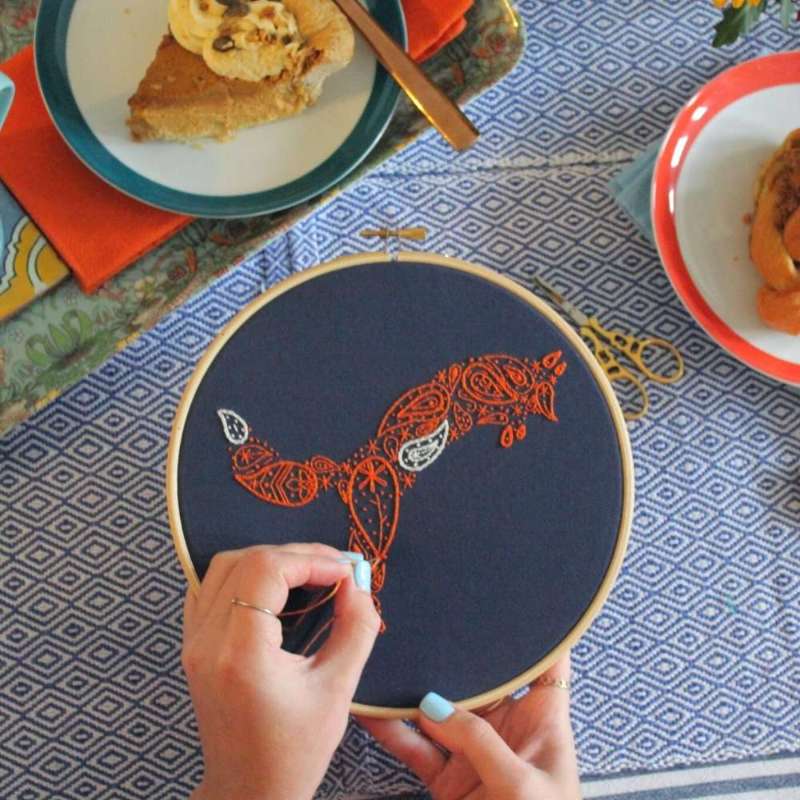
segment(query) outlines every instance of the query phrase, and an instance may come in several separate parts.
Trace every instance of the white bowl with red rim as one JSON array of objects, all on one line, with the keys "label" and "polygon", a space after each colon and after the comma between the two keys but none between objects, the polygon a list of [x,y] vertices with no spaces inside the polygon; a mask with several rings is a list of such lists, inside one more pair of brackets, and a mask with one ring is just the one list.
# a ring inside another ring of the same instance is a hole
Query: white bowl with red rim
[{"label": "white bowl with red rim", "polygon": [[800,51],[766,56],[732,67],[707,83],[680,111],[667,134],[656,161],[651,192],[651,212],[656,245],[668,276],[683,304],[708,335],[741,362],[781,382],[800,385],[800,338],[767,328],[756,311],[756,295],[763,281],[749,257],[749,216],[754,208],[754,187],[761,167],[792,129],[800,128]]}]

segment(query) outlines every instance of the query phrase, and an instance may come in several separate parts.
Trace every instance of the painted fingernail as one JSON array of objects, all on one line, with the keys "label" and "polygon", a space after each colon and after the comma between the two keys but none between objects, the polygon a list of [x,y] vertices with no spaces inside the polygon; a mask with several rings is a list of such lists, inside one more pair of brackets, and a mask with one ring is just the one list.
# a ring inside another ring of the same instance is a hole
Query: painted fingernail
[{"label": "painted fingernail", "polygon": [[436,692],[429,692],[421,701],[419,707],[423,714],[431,720],[435,722],[442,722],[448,719],[455,711],[455,707],[451,703]]},{"label": "painted fingernail", "polygon": [[362,553],[349,551],[341,552],[341,557],[337,559],[338,563],[343,563],[354,564],[364,560],[364,557]]},{"label": "painted fingernail", "polygon": [[369,562],[363,560],[355,563],[354,574],[355,583],[358,589],[364,592],[371,592],[371,582],[372,578],[371,569]]},{"label": "painted fingernail", "polygon": [[427,718],[436,722],[443,722],[451,716],[456,709],[451,702],[435,692],[428,692],[419,705],[419,709]]}]

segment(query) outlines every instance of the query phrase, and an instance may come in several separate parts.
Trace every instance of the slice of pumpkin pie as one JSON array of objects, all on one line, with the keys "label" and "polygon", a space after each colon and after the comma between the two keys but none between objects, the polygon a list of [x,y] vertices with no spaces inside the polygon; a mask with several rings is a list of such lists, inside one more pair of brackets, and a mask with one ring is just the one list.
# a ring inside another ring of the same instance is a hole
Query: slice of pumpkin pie
[{"label": "slice of pumpkin pie", "polygon": [[355,37],[348,21],[331,0],[169,0],[169,34],[164,37],[135,95],[128,101],[131,113],[127,123],[135,140],[189,140],[206,137],[228,140],[239,129],[299,114],[319,98],[325,78],[351,63]]}]

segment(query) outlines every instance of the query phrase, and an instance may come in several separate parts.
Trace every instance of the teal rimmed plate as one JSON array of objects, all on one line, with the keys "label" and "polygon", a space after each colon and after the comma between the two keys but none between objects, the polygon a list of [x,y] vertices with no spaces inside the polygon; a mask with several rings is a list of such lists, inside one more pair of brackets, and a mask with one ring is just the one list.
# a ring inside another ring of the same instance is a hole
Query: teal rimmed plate
[{"label": "teal rimmed plate", "polygon": [[[242,217],[268,213],[295,206],[325,191],[355,168],[370,152],[387,126],[397,103],[399,90],[358,34],[352,64],[326,81],[319,103],[299,116],[242,131],[230,142],[203,140],[194,144],[132,141],[125,123],[128,113],[127,99],[134,93],[167,29],[167,0],[42,0],[35,33],[35,63],[42,95],[54,123],[71,149],[91,170],[120,191],[150,205],[196,217]],[[367,4],[378,22],[399,42],[406,43],[405,23],[399,0],[370,0]]]}]

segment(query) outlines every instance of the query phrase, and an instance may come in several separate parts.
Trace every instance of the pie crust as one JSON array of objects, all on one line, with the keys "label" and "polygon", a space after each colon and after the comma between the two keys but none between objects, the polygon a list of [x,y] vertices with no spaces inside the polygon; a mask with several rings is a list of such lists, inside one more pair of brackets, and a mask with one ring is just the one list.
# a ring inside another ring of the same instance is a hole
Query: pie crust
[{"label": "pie crust", "polygon": [[258,81],[249,81],[219,76],[208,67],[202,57],[183,48],[170,33],[162,39],[155,56],[136,92],[129,100],[130,116],[127,122],[135,141],[172,140],[185,141],[206,137],[222,140],[230,139],[236,130],[295,115],[314,103],[320,95],[324,79],[351,63],[354,47],[354,33],[348,21],[331,0],[284,0],[285,8],[295,16],[304,44],[297,70],[291,74],[286,68],[279,76]]}]

